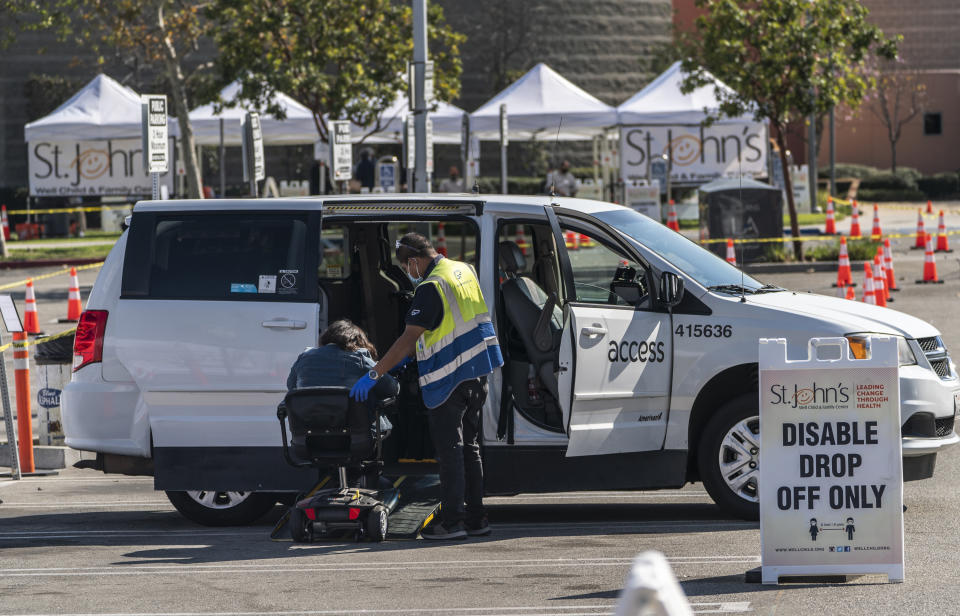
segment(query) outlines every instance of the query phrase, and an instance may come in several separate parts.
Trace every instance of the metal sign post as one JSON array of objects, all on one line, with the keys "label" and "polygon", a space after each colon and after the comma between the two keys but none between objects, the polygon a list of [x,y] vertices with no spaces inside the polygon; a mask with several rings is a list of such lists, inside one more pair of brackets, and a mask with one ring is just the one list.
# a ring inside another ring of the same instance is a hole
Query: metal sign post
[{"label": "metal sign post", "polygon": [[507,177],[507,147],[509,143],[508,130],[508,117],[506,104],[501,104],[499,109],[500,117],[500,133],[501,183],[501,194],[508,194]]},{"label": "metal sign post", "polygon": [[407,183],[407,192],[410,193],[414,192],[414,184],[413,180],[415,165],[416,142],[415,137],[415,126],[410,117],[404,120],[404,153]]},{"label": "metal sign post", "polygon": [[433,127],[432,120],[427,116],[426,123],[426,159],[425,163],[426,177],[426,192],[428,193],[432,192],[432,177],[434,173],[433,135]]},{"label": "metal sign post", "polygon": [[[2,407],[10,459],[11,477],[16,480],[21,479],[21,471],[19,463],[19,454],[16,428],[14,424],[7,378],[4,353],[0,350],[0,398],[2,398]],[[8,333],[23,332],[22,324],[11,295],[0,295],[0,313]],[[0,337],[0,345],[2,345],[2,337]]]},{"label": "metal sign post", "polygon": [[265,173],[263,143],[259,114],[255,112],[247,112],[242,120],[242,155],[244,162],[244,181],[249,182],[250,195],[256,198],[258,194],[258,181],[265,179]]},{"label": "metal sign post", "polygon": [[331,139],[331,169],[334,182],[342,182],[340,192],[346,192],[343,188],[346,182],[352,178],[352,145],[349,121],[330,121],[329,132]]},{"label": "metal sign post", "polygon": [[461,169],[463,177],[466,178],[467,174],[470,149],[470,124],[469,115],[465,113],[462,117],[460,149]]},{"label": "metal sign post", "polygon": [[427,161],[427,97],[426,86],[428,51],[427,22],[427,0],[412,0],[414,56],[412,62],[416,77],[414,85],[414,105],[413,116],[415,128],[415,136],[417,144],[415,154],[415,170],[414,179],[416,192],[428,192]]},{"label": "metal sign post", "polygon": [[165,95],[141,95],[143,155],[145,171],[151,175],[152,199],[156,200],[160,199],[160,186],[159,175],[169,171],[167,99]]}]

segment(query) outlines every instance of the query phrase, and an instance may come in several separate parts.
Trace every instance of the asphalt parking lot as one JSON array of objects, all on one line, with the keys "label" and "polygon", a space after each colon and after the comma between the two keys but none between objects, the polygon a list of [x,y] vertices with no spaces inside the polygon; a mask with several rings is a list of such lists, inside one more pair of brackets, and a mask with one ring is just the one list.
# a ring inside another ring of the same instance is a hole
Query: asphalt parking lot
[{"label": "asphalt parking lot", "polygon": [[[794,584],[770,587],[744,583],[744,572],[759,565],[759,524],[724,518],[699,484],[662,492],[541,495],[488,499],[493,536],[442,545],[419,542],[297,544],[270,541],[269,532],[282,511],[278,508],[254,526],[222,529],[204,528],[184,520],[146,478],[104,476],[92,470],[68,469],[57,476],[0,482],[0,614],[10,614],[354,614],[440,614],[473,615],[612,614],[632,558],[644,549],[664,552],[697,613],[822,614],[960,614],[956,599],[960,532],[955,513],[960,507],[960,450],[940,455],[934,479],[905,485],[906,582],[887,585],[882,577],[866,576],[844,585]],[[960,264],[953,255],[938,262],[944,285],[915,285],[923,263],[903,245],[898,249],[897,274],[903,288],[890,307],[927,319],[940,329],[949,348],[960,349],[960,328],[954,316],[960,291]],[[796,290],[833,294],[834,273],[757,274],[760,279]]]}]

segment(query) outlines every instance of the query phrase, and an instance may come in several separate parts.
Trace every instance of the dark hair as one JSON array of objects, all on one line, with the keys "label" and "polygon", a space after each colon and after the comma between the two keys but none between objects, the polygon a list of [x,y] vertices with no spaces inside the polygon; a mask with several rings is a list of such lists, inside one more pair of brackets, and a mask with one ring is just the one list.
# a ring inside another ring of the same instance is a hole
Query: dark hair
[{"label": "dark hair", "polygon": [[373,359],[378,359],[378,353],[363,330],[348,319],[343,319],[331,323],[319,338],[319,345],[334,344],[344,351],[353,352],[362,349],[367,349]]},{"label": "dark hair", "polygon": [[417,258],[432,257],[435,253],[432,245],[426,237],[418,233],[411,232],[402,236],[397,242],[396,255],[397,259],[402,263],[411,258]]}]

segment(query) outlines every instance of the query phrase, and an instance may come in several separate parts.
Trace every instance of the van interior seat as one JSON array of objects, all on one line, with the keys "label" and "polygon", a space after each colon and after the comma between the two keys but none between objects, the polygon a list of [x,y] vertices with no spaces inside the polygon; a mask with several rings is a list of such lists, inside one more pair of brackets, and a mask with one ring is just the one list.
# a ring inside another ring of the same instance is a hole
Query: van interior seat
[{"label": "van interior seat", "polygon": [[555,399],[559,400],[556,368],[562,333],[562,319],[556,294],[552,292],[548,293],[531,278],[520,273],[526,267],[526,260],[517,243],[508,240],[499,243],[500,266],[506,275],[501,287],[506,315],[521,340],[529,362],[533,365],[542,385]]}]

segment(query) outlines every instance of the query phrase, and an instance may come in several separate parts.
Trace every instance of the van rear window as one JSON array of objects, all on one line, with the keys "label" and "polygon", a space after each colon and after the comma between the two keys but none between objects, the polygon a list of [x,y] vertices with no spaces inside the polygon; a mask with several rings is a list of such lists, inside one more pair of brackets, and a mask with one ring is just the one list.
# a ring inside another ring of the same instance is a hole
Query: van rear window
[{"label": "van rear window", "polygon": [[198,214],[161,214],[133,217],[124,270],[123,295],[165,299],[225,300],[244,301],[314,301],[316,297],[316,278],[306,274],[316,269],[315,263],[308,264],[309,213],[283,214],[219,213]]}]

